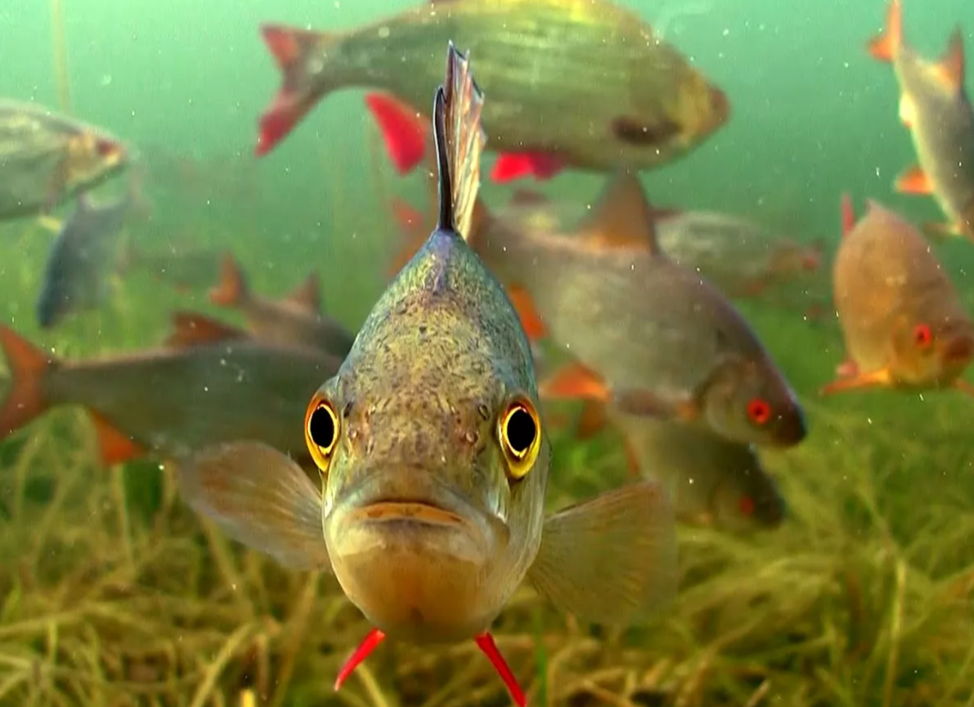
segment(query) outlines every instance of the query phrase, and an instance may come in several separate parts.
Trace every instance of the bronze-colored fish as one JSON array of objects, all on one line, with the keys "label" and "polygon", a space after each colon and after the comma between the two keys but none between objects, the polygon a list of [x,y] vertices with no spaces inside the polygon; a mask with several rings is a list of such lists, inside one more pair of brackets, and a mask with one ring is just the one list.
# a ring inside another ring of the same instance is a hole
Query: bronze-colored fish
[{"label": "bronze-colored fish", "polygon": [[679,423],[649,419],[610,411],[609,420],[623,433],[631,470],[646,476],[658,479],[667,490],[678,520],[688,524],[708,526],[739,533],[778,527],[784,519],[786,511],[785,502],[774,481],[763,468],[756,450],[749,445],[727,441],[708,431]]},{"label": "bronze-colored fish", "polygon": [[728,120],[729,101],[672,46],[654,36],[653,30],[633,11],[606,0],[438,0],[344,33],[328,33],[264,24],[263,37],[283,73],[282,87],[261,120],[257,155],[269,153],[324,96],[343,87],[369,87],[394,94],[369,94],[366,102],[379,123],[395,165],[404,173],[419,164],[427,150],[427,123],[416,111],[426,112],[429,88],[440,79],[439,48],[450,38],[472,49],[479,58],[478,80],[492,96],[483,112],[484,128],[491,136],[491,148],[502,154],[490,177],[499,182],[530,175],[546,179],[565,167],[603,171],[625,166],[637,169],[657,167],[688,152]]},{"label": "bronze-colored fish", "polygon": [[103,130],[54,113],[39,105],[3,99],[0,103],[0,220],[40,214],[95,186],[124,169],[128,163],[127,149],[117,138]]},{"label": "bronze-colored fish", "polygon": [[833,267],[834,302],[844,337],[848,360],[839,367],[839,379],[824,388],[823,393],[873,386],[904,388],[956,387],[967,390],[971,387],[960,378],[974,357],[974,324],[963,308],[958,295],[926,240],[913,226],[895,213],[873,201],[869,201],[866,213],[857,223],[847,194],[843,199],[843,236]]},{"label": "bronze-colored fish", "polygon": [[231,536],[293,566],[333,571],[346,594],[376,627],[340,671],[337,687],[386,635],[415,642],[449,642],[474,639],[492,661],[520,706],[525,697],[495,645],[488,629],[525,576],[560,607],[593,621],[622,623],[666,601],[675,591],[675,542],[672,516],[659,485],[644,481],[543,518],[550,450],[540,415],[530,346],[505,292],[465,242],[479,180],[479,158],[484,139],[479,120],[482,97],[470,75],[467,61],[450,43],[446,85],[437,92],[433,113],[440,180],[440,210],[437,228],[376,303],[337,375],[323,384],[308,406],[305,428],[308,446],[323,475],[324,489],[318,490],[288,458],[259,444],[224,445],[188,461],[181,470],[183,494],[195,509],[215,519]]},{"label": "bronze-colored fish", "polygon": [[534,338],[549,336],[576,361],[542,384],[545,396],[589,399],[614,404],[625,412],[703,424],[728,440],[785,447],[799,443],[806,433],[803,411],[791,388],[751,329],[734,307],[699,275],[674,263],[658,245],[651,207],[636,176],[622,172],[609,181],[598,203],[572,236],[511,228],[492,218],[482,206],[470,241],[484,261],[508,286],[528,334]]},{"label": "bronze-colored fish", "polygon": [[918,55],[903,39],[901,0],[890,0],[885,32],[870,42],[869,51],[875,58],[892,64],[900,89],[899,117],[910,131],[919,163],[898,177],[896,188],[903,193],[933,195],[947,218],[947,224],[930,224],[931,231],[974,239],[974,111],[965,91],[965,60],[962,35],[959,26],[952,34],[945,54],[936,62],[927,61]]},{"label": "bronze-colored fish", "polygon": [[288,454],[307,459],[307,453],[300,425],[307,399],[323,377],[337,370],[340,360],[315,350],[276,346],[250,339],[245,333],[199,315],[178,314],[174,317],[175,331],[167,347],[135,354],[78,362],[62,362],[0,324],[0,341],[13,379],[0,413],[0,440],[51,408],[63,405],[82,405],[94,420],[104,464],[119,463],[149,452],[167,458],[223,441],[246,439],[264,442]]},{"label": "bronze-colored fish", "polygon": [[336,321],[321,314],[321,302],[320,289],[317,275],[313,273],[287,297],[279,301],[267,299],[253,294],[239,265],[230,253],[226,253],[222,259],[220,282],[210,293],[210,299],[214,304],[237,309],[243,312],[254,335],[261,339],[275,344],[312,347],[343,358],[349,353],[355,336]]}]

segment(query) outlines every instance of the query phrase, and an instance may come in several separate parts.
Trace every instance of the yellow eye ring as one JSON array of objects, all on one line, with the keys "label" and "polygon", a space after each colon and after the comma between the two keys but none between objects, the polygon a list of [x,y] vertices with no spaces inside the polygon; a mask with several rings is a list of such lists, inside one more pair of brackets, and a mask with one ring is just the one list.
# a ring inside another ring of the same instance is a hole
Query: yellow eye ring
[{"label": "yellow eye ring", "polygon": [[506,463],[509,477],[515,480],[519,480],[525,477],[533,467],[537,459],[541,444],[541,424],[537,411],[530,401],[522,397],[518,397],[507,405],[504,411],[498,418],[498,438]]},{"label": "yellow eye ring", "polygon": [[339,438],[340,428],[340,419],[334,404],[319,392],[312,399],[306,411],[304,426],[305,441],[309,451],[315,463],[322,472],[327,472],[331,456]]}]

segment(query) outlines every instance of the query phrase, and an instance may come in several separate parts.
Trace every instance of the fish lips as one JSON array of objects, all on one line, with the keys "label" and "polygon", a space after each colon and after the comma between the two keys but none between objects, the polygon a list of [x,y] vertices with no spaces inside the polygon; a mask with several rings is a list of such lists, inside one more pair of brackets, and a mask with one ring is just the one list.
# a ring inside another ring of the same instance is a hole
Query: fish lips
[{"label": "fish lips", "polygon": [[809,432],[804,412],[797,403],[785,413],[779,415],[775,421],[773,431],[773,441],[775,445],[784,448],[794,446],[803,441]]},{"label": "fish lips", "polygon": [[412,470],[393,470],[370,474],[347,493],[346,499],[338,504],[326,522],[331,531],[332,554],[349,556],[384,550],[426,555],[441,554],[476,564],[487,562],[499,544],[506,545],[508,537],[507,526],[499,516],[492,514],[452,487],[429,474]]}]

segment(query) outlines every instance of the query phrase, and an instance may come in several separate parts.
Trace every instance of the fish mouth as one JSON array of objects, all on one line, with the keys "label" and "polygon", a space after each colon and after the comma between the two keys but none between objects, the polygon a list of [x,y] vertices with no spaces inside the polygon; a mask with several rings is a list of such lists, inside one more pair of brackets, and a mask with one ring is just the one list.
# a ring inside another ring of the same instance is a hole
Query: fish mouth
[{"label": "fish mouth", "polygon": [[725,123],[729,119],[730,113],[730,102],[725,92],[717,87],[711,86],[709,89],[709,98],[711,109],[712,121],[711,126],[715,128]]},{"label": "fish mouth", "polygon": [[371,502],[354,510],[349,514],[348,518],[363,521],[379,523],[404,521],[434,526],[460,526],[466,523],[465,518],[455,510],[433,502],[396,499],[388,499]]},{"label": "fish mouth", "polygon": [[778,422],[774,431],[774,440],[778,447],[788,447],[796,445],[805,439],[808,433],[808,429],[804,414],[799,407],[792,411],[779,417]]}]

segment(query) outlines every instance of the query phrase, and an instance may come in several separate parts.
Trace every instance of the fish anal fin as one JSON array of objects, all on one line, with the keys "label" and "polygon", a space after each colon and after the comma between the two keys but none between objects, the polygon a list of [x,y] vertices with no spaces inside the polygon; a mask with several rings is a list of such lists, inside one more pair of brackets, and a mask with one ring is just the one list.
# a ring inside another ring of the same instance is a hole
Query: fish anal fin
[{"label": "fish anal fin", "polygon": [[610,399],[611,395],[604,380],[596,373],[579,362],[573,362],[562,367],[551,376],[539,384],[539,396],[544,399],[555,400],[591,400],[605,403]]},{"label": "fish anal fin", "polygon": [[548,598],[558,607],[583,619],[605,624],[624,624],[635,619],[646,618],[664,608],[675,596],[678,582],[676,537],[673,513],[663,488],[655,482],[647,480],[625,486],[559,512],[547,519],[544,527],[540,550],[527,576],[537,590]]},{"label": "fish anal fin", "polygon": [[959,27],[954,29],[949,39],[946,51],[936,66],[938,75],[945,85],[953,92],[957,92],[963,89],[965,82],[965,55],[963,43],[963,36]]},{"label": "fish anal fin", "polygon": [[547,334],[547,328],[537,309],[531,296],[527,289],[519,285],[515,284],[507,287],[507,294],[519,318],[525,333],[530,341],[537,341],[544,338]]},{"label": "fish anal fin", "polygon": [[380,130],[387,152],[399,174],[406,174],[420,164],[427,150],[427,137],[428,123],[417,110],[390,95],[382,93],[370,93],[365,96],[366,105]]},{"label": "fish anal fin", "polygon": [[610,247],[631,248],[635,247],[646,249],[655,254],[660,253],[654,226],[654,210],[647,197],[638,176],[627,171],[622,171],[609,178],[598,200],[593,206],[591,214],[584,219],[577,229],[580,236]]},{"label": "fish anal fin", "polygon": [[856,217],[851,197],[848,193],[843,193],[840,204],[841,222],[842,236],[845,237],[854,229],[856,222]]},{"label": "fish anal fin", "polygon": [[895,186],[897,191],[904,194],[923,195],[928,195],[933,193],[934,189],[927,173],[922,170],[919,166],[914,166],[901,174],[897,179]]},{"label": "fish anal fin", "polygon": [[97,411],[87,410],[94,425],[102,462],[106,466],[123,463],[145,455],[146,451],[145,447],[120,430]]},{"label": "fish anal fin", "polygon": [[183,348],[223,341],[242,339],[248,338],[248,332],[200,313],[180,310],[175,312],[171,316],[172,334],[164,341],[167,346],[175,348]]},{"label": "fish anal fin", "polygon": [[504,153],[499,155],[492,169],[490,177],[494,183],[506,183],[528,177],[532,177],[540,181],[546,181],[557,175],[565,166],[564,162],[555,157],[544,152],[533,151],[520,153]]},{"label": "fish anal fin", "polygon": [[282,565],[296,569],[332,571],[321,523],[321,492],[294,461],[274,448],[258,442],[237,442],[209,447],[175,464],[180,492],[186,503],[198,513],[211,519],[229,536],[240,543],[271,556]]},{"label": "fish anal fin", "polygon": [[236,307],[242,305],[249,295],[247,283],[239,263],[230,252],[226,252],[221,256],[220,274],[218,284],[209,291],[209,298],[212,304],[227,307]]},{"label": "fish anal fin", "polygon": [[820,391],[820,395],[829,395],[845,391],[868,388],[883,387],[890,387],[892,383],[892,378],[888,369],[884,368],[875,371],[865,372],[858,372],[854,375],[847,377],[839,378],[823,387]]},{"label": "fish anal fin", "polygon": [[319,315],[321,311],[321,305],[320,284],[317,272],[311,272],[303,282],[296,287],[285,297],[285,301],[310,315]]}]

